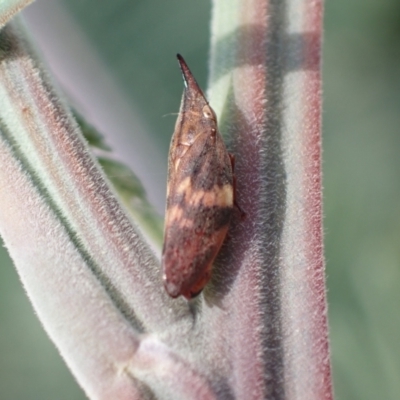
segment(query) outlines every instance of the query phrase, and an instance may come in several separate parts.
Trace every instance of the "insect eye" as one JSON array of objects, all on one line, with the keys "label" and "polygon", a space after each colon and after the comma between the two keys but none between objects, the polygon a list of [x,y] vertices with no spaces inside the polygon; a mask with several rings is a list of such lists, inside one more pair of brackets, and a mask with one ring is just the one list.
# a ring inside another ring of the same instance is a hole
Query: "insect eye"
[{"label": "insect eye", "polygon": [[216,117],[212,109],[207,105],[205,107],[204,105],[202,112],[203,110],[203,116],[208,119],[216,120]]}]

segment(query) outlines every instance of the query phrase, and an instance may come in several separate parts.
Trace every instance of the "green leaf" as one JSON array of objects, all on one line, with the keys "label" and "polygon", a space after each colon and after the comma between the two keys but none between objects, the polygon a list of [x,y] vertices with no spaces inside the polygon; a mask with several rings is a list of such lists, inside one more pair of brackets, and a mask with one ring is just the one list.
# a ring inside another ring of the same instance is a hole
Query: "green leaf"
[{"label": "green leaf", "polygon": [[[154,208],[148,200],[145,189],[139,179],[129,167],[118,161],[112,158],[111,148],[106,143],[103,135],[96,130],[93,126],[86,122],[82,115],[74,111],[74,116],[80,127],[83,135],[93,149],[94,153],[116,192],[119,198],[146,235],[160,248],[162,243],[163,233],[163,218],[159,216]],[[104,151],[96,155],[96,150]]]}]

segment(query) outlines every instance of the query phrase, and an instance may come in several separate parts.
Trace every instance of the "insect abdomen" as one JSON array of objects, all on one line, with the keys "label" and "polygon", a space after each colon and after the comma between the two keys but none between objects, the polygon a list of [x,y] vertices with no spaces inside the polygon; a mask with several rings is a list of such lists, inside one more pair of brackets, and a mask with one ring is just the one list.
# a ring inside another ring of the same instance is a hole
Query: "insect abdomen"
[{"label": "insect abdomen", "polygon": [[190,207],[184,209],[180,207],[181,211],[175,214],[176,207],[172,211],[172,215],[177,215],[179,219],[172,219],[166,234],[163,253],[164,284],[167,291],[173,298],[182,295],[189,299],[198,294],[210,280],[212,264],[222,245],[227,233],[233,209],[228,203],[225,207],[217,206],[209,206],[194,210]]}]

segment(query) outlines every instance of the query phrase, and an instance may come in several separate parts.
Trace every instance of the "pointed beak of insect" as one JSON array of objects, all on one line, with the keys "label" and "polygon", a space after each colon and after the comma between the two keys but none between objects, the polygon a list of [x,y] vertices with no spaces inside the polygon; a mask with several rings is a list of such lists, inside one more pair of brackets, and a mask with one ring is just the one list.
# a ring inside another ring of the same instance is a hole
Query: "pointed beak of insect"
[{"label": "pointed beak of insect", "polygon": [[204,99],[207,102],[203,93],[192,74],[183,57],[179,54],[177,54],[177,58],[182,72],[184,83],[185,83],[186,93],[193,93],[200,94]]}]

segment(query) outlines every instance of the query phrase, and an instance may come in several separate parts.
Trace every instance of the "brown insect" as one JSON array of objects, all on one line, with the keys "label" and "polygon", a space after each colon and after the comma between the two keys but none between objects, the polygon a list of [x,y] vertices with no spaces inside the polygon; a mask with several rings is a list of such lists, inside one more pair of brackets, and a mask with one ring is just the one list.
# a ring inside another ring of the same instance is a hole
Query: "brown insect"
[{"label": "brown insect", "polygon": [[185,88],[179,114],[170,146],[168,169],[167,199],[163,252],[162,257],[163,279],[165,288],[169,295],[174,298],[180,295],[190,299],[199,294],[210,279],[212,264],[219,251],[226,236],[235,204],[234,193],[233,156],[228,153],[217,126],[217,119],[183,58],[178,53],[177,57],[183,74]]}]

